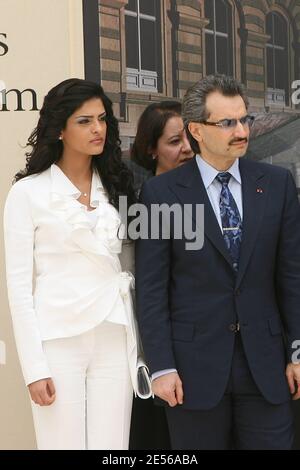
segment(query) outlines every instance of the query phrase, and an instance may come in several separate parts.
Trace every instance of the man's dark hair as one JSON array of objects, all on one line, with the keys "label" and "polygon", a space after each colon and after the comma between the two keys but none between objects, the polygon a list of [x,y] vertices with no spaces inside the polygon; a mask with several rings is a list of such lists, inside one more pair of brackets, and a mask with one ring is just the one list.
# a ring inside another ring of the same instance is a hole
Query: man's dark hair
[{"label": "man's dark hair", "polygon": [[187,134],[193,150],[197,153],[199,152],[199,146],[197,141],[193,138],[188,129],[188,124],[191,122],[203,122],[209,118],[209,113],[206,107],[206,102],[208,95],[214,92],[219,92],[225,96],[232,97],[240,95],[244,102],[247,110],[249,105],[249,102],[242,84],[232,77],[224,75],[219,74],[215,75],[209,75],[197,82],[191,87],[187,91],[183,99],[182,108],[182,115]]}]

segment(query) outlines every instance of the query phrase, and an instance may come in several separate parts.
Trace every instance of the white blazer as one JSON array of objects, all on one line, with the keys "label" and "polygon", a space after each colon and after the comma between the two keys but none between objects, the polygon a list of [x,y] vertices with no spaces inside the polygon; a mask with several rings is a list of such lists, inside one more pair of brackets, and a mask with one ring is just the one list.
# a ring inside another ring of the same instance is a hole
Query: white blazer
[{"label": "white blazer", "polygon": [[44,340],[78,335],[96,326],[109,317],[120,318],[120,323],[126,324],[128,357],[133,386],[136,390],[136,341],[130,290],[133,279],[130,273],[122,272],[118,255],[121,251],[122,241],[117,237],[121,222],[118,211],[109,203],[98,173],[93,173],[90,202],[92,206],[98,206],[99,215],[95,228],[91,230],[91,225],[86,212],[86,208],[76,200],[81,194],[57,165],[53,164],[49,169],[40,174],[26,177],[13,185],[7,197],[4,213],[4,229],[8,294],[17,348],[26,384],[51,376],[42,345]]}]

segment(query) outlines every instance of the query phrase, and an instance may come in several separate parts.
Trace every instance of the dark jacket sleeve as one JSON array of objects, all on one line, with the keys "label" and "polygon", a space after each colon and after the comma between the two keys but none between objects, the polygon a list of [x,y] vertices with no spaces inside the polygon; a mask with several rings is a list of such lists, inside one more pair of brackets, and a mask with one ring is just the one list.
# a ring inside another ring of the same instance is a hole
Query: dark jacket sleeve
[{"label": "dark jacket sleeve", "polygon": [[144,233],[149,234],[147,239],[142,237],[136,241],[136,288],[137,316],[146,359],[151,373],[161,370],[176,367],[172,346],[171,333],[171,327],[169,305],[168,299],[169,295],[170,261],[171,240],[164,239],[160,236],[156,239],[151,239],[149,235],[151,231],[151,204],[157,204],[154,195],[154,190],[150,181],[144,184],[139,201],[144,205],[143,214],[141,221]]},{"label": "dark jacket sleeve", "polygon": [[282,219],[280,236],[278,244],[276,290],[282,318],[285,325],[287,344],[288,362],[292,361],[291,354],[296,351],[293,347],[293,342],[298,340],[298,349],[300,345],[300,242],[300,207],[298,199],[296,187],[292,175],[287,171],[285,202]]}]

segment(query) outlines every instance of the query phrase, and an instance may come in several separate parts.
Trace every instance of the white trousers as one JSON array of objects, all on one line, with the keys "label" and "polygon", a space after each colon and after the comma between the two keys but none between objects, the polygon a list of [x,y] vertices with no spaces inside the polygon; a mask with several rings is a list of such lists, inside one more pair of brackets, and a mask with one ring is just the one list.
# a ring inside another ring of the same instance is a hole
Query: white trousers
[{"label": "white trousers", "polygon": [[89,449],[100,450],[115,449],[128,450],[132,399],[133,393],[128,365],[125,326],[108,322],[104,322],[95,328],[78,336],[45,341],[43,345],[49,365],[56,390],[56,400],[52,405],[40,407],[32,402],[33,415],[38,449],[72,449],[76,450]]}]

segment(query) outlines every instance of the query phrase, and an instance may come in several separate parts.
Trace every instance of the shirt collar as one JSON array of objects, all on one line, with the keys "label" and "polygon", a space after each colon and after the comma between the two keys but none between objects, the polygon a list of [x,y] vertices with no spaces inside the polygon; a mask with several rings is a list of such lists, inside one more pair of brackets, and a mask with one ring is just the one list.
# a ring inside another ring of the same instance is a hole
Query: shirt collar
[{"label": "shirt collar", "polygon": [[[52,192],[59,194],[67,195],[75,199],[79,198],[81,193],[78,188],[74,185],[61,169],[56,164],[52,164],[51,167]],[[90,206],[98,206],[101,196],[104,196],[105,192],[102,182],[98,173],[95,169],[93,172],[92,179],[90,201]]]},{"label": "shirt collar", "polygon": [[90,201],[90,205],[93,207],[97,207],[99,204],[100,199],[106,199],[106,192],[104,188],[99,174],[98,171],[94,170],[93,172],[92,179],[91,190]]},{"label": "shirt collar", "polygon": [[[220,172],[208,163],[198,154],[196,157],[197,164],[203,181],[204,185],[206,189],[212,184],[216,177]],[[241,177],[239,167],[239,159],[236,159],[230,168],[227,170],[240,185],[241,183]]]}]

